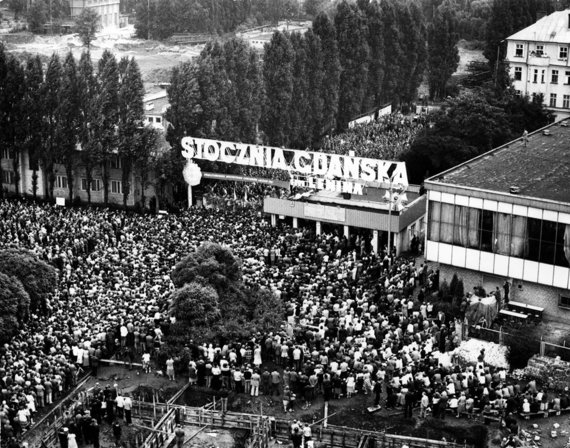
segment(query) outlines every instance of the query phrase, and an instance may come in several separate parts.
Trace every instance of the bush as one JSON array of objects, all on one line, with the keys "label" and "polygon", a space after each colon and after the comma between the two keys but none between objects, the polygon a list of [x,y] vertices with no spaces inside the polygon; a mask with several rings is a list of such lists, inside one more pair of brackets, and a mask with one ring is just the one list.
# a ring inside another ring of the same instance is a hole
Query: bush
[{"label": "bush", "polygon": [[526,328],[524,327],[510,333],[509,335],[506,335],[504,341],[508,348],[507,359],[510,365],[511,369],[520,369],[526,367],[529,359],[540,350],[540,341]]},{"label": "bush", "polygon": [[73,200],[73,206],[80,206],[82,205],[82,201],[80,197],[79,196],[75,196],[75,198]]}]

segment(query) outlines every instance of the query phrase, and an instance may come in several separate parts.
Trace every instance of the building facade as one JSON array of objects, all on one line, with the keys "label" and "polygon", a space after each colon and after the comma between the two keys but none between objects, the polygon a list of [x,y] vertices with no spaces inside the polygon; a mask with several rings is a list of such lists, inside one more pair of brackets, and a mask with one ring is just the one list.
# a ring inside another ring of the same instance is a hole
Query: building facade
[{"label": "building facade", "polygon": [[511,299],[544,308],[550,318],[567,320],[570,316],[570,181],[570,120],[564,120],[473,159],[429,179],[424,182],[428,193],[426,251],[426,260],[439,267],[442,279],[450,280],[454,273],[463,279],[467,290],[481,285],[488,291],[501,287],[506,280],[510,285]]},{"label": "building facade", "polygon": [[557,121],[570,116],[570,67],[568,57],[570,45],[570,10],[555,12],[539,20],[532,25],[508,37],[505,61],[509,64],[509,72],[513,82],[513,88],[523,95],[543,94],[545,106],[555,114]]},{"label": "building facade", "polygon": [[74,18],[80,15],[84,9],[88,8],[96,11],[100,18],[100,25],[101,29],[115,28],[119,28],[120,24],[120,0],[70,0],[71,17]]}]

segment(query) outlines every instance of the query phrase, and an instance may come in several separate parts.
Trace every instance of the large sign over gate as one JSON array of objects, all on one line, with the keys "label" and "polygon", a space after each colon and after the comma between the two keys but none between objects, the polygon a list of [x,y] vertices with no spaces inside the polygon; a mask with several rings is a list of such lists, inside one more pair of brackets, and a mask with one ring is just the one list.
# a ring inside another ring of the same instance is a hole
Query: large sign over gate
[{"label": "large sign over gate", "polygon": [[183,148],[182,155],[189,160],[195,159],[288,171],[290,173],[292,185],[303,186],[316,189],[324,189],[357,194],[362,194],[362,189],[367,182],[391,183],[407,187],[408,181],[405,162],[386,161],[345,155],[330,154],[300,150],[295,150],[190,137],[184,137],[181,142]]}]

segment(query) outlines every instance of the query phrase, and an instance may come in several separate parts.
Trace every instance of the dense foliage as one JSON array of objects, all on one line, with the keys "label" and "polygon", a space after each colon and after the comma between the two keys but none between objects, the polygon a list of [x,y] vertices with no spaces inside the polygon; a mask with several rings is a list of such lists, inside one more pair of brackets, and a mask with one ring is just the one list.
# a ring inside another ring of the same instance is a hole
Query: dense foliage
[{"label": "dense foliage", "polygon": [[349,121],[361,114],[388,102],[398,105],[408,105],[414,100],[427,63],[426,33],[420,10],[411,4],[396,0],[385,0],[379,3],[362,0],[355,4],[343,1],[337,7],[333,20],[323,13],[314,20],[313,29],[304,34],[275,32],[265,49],[261,71],[256,53],[238,38],[221,43],[217,42],[206,45],[195,65],[183,64],[174,70],[168,92],[172,106],[168,119],[174,125],[168,140],[176,147],[182,135],[196,135],[235,141],[254,142],[261,140],[264,144],[301,148],[318,146],[323,136],[335,129],[345,129]]},{"label": "dense foliage", "polygon": [[30,299],[29,295],[24,288],[20,280],[13,276],[9,276],[0,272],[0,342],[5,342],[15,335],[18,330],[20,323],[27,319],[29,313]]},{"label": "dense foliage", "polygon": [[[28,306],[32,311],[45,310],[50,294],[54,293],[57,281],[57,274],[55,268],[43,261],[37,258],[35,254],[27,251],[10,249],[0,251],[0,272],[12,279],[6,280],[5,278],[1,279],[4,287],[15,293],[16,305],[15,303],[16,315],[20,320],[26,318],[28,313]],[[21,291],[22,286],[27,296]]]},{"label": "dense foliage", "polygon": [[177,0],[156,0],[151,2],[138,2],[136,9],[136,20],[135,27],[137,36],[142,38],[165,39],[176,33],[202,33],[221,34],[235,31],[239,28],[249,28],[269,23],[276,23],[280,19],[287,19],[299,17],[299,11],[298,2],[291,0],[222,0],[218,1],[204,0],[183,1]]},{"label": "dense foliage", "polygon": [[421,183],[424,178],[438,173],[521,136],[525,130],[530,132],[544,126],[552,121],[552,116],[544,107],[540,96],[531,98],[520,97],[510,90],[498,96],[493,89],[476,89],[464,93],[455,98],[450,98],[445,101],[440,111],[430,118],[431,126],[427,128],[425,133],[419,134],[403,158],[407,163],[408,175],[411,182]]},{"label": "dense foliage", "polygon": [[170,343],[184,345],[191,339],[198,343],[219,339],[248,337],[259,331],[270,331],[280,325],[284,318],[284,310],[283,305],[270,290],[243,285],[240,263],[229,249],[214,243],[205,242],[176,265],[171,275],[171,279],[177,288],[170,296],[170,312],[176,319],[176,323],[171,326]]},{"label": "dense foliage", "polygon": [[[18,195],[20,175],[20,154],[27,149],[30,155],[30,167],[33,172],[33,196],[39,189],[37,171],[41,164],[44,174],[45,190],[49,198],[53,198],[56,176],[55,170],[57,162],[64,166],[67,175],[70,201],[74,199],[74,171],[80,156],[86,169],[87,181],[91,185],[94,169],[101,170],[105,203],[108,199],[109,183],[109,170],[111,159],[117,155],[122,159],[124,168],[123,191],[125,205],[132,189],[129,180],[133,163],[145,163],[156,144],[156,137],[151,130],[142,127],[144,113],[142,104],[144,91],[140,72],[134,59],[123,58],[119,63],[109,51],[104,52],[96,71],[93,67],[89,53],[84,53],[78,63],[70,52],[62,62],[57,53],[51,57],[44,74],[39,57],[31,58],[21,63],[0,45],[0,145],[9,151],[14,175],[13,182]],[[81,154],[76,151],[79,144],[82,148]],[[87,187],[87,192],[90,200],[91,188]]]}]

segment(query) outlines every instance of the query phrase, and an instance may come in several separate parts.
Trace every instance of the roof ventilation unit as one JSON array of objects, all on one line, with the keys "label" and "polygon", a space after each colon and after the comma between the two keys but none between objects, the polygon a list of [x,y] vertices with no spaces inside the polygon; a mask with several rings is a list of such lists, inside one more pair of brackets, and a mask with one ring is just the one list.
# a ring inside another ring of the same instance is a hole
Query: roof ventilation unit
[{"label": "roof ventilation unit", "polygon": [[548,136],[552,135],[550,131],[551,130],[546,129],[548,130],[544,130],[543,133],[543,135]]},{"label": "roof ventilation unit", "polygon": [[564,127],[568,127],[569,125],[568,126],[568,122],[566,119],[564,122],[563,120],[560,124],[560,126]]},{"label": "roof ventilation unit", "polygon": [[519,194],[520,192],[520,188],[517,186],[511,186],[510,189],[510,193],[513,194]]}]

